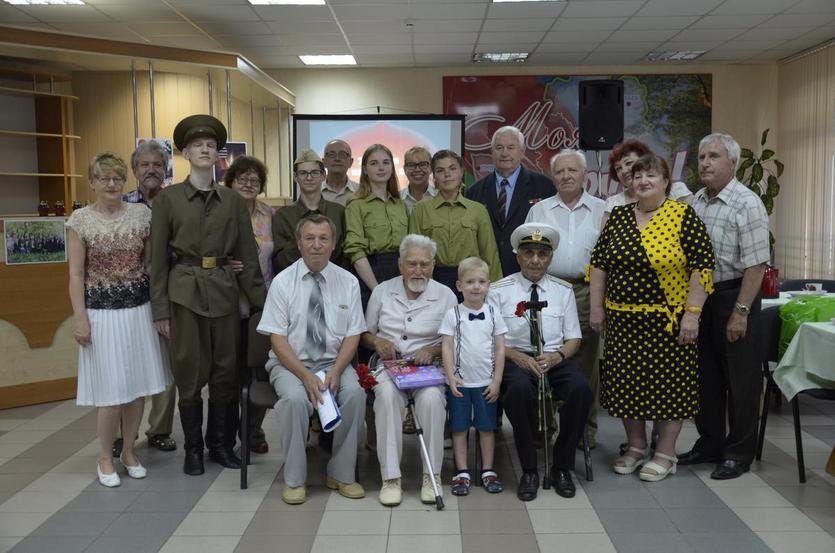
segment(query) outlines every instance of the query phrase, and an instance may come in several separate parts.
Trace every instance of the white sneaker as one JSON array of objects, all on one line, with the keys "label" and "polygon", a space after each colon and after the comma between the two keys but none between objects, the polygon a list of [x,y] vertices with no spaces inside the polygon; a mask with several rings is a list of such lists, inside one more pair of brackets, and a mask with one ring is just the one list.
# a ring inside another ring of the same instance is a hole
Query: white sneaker
[{"label": "white sneaker", "polygon": [[[435,492],[429,474],[424,473],[422,483],[420,495],[422,504],[435,504]],[[440,478],[440,474],[436,474],[435,478],[438,485],[440,493],[442,497],[442,486]]]},{"label": "white sneaker", "polygon": [[385,506],[396,506],[400,504],[402,500],[402,496],[401,479],[399,478],[384,480],[379,495],[379,502]]}]

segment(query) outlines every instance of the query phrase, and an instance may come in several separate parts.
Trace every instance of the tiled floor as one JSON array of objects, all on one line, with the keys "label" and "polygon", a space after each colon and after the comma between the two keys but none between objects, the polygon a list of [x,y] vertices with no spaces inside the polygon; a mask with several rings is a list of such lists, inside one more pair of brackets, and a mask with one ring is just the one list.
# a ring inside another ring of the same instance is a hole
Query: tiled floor
[{"label": "tiled floor", "polygon": [[[208,464],[204,477],[188,477],[181,473],[182,452],[163,453],[140,446],[139,453],[150,474],[146,480],[123,479],[120,489],[104,489],[95,480],[96,447],[94,410],[76,407],[72,401],[0,411],[0,552],[161,552],[240,553],[281,552],[365,553],[554,552],[774,552],[835,553],[835,479],[822,470],[835,441],[835,403],[802,399],[803,436],[808,482],[798,483],[791,416],[787,405],[770,416],[763,460],[740,479],[722,482],[709,479],[710,466],[681,467],[676,475],[660,483],[644,484],[635,476],[617,476],[609,467],[623,433],[619,421],[603,416],[594,457],[594,482],[584,481],[582,469],[575,480],[579,485],[577,498],[564,500],[550,490],[541,490],[538,500],[523,504],[514,497],[518,466],[509,425],[505,424],[498,442],[497,467],[507,487],[503,494],[489,495],[478,487],[466,498],[455,498],[445,489],[446,510],[439,512],[418,502],[419,451],[414,437],[404,440],[404,503],[395,509],[383,508],[376,500],[379,483],[377,458],[365,449],[360,452],[360,477],[368,492],[366,499],[350,501],[323,487],[326,455],[313,444],[308,450],[311,468],[308,502],[290,508],[280,500],[282,458],[275,446],[267,455],[254,455],[248,490],[239,490],[239,473]],[[684,426],[678,449],[688,449],[696,435],[693,425]],[[276,436],[272,412],[265,425],[268,436]],[[444,470],[446,480],[452,467],[451,452],[447,449]]]}]

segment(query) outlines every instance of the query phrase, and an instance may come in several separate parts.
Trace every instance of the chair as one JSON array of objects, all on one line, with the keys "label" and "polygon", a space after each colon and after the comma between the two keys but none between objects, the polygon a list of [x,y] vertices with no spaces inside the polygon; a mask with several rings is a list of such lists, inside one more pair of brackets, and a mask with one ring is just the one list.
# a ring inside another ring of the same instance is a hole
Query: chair
[{"label": "chair", "polygon": [[248,467],[250,460],[249,433],[250,404],[265,408],[273,408],[278,398],[270,383],[265,368],[271,346],[269,336],[259,334],[256,330],[261,318],[261,313],[257,312],[249,319],[246,333],[242,331],[241,344],[241,351],[246,353],[241,358],[241,365],[240,369],[241,381],[240,407],[241,411],[240,437],[241,445],[241,476],[240,489],[247,489]]},{"label": "chair", "polygon": [[830,400],[835,401],[835,390],[831,389],[822,389],[809,389],[800,392],[791,400],[793,417],[799,480],[802,484],[806,482],[805,464],[803,455],[803,451],[801,430],[799,406],[799,398],[800,394],[805,394],[817,399]]},{"label": "chair", "polygon": [[815,279],[796,279],[792,280],[786,280],[780,283],[780,292],[789,291],[802,291],[807,283],[821,283],[824,290],[831,293],[835,293],[835,280]]},{"label": "chair", "polygon": [[772,376],[769,363],[778,361],[778,345],[781,327],[780,306],[774,306],[761,311],[759,318],[759,327],[762,367],[763,375],[766,380],[766,386],[764,396],[755,458],[761,461],[766,426],[771,395],[780,393]]}]

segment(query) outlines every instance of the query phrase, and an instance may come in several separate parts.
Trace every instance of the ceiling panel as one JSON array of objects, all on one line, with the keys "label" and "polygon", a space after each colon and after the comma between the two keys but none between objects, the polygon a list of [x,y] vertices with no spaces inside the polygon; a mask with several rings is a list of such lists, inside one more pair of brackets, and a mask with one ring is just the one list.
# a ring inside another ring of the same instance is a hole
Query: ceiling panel
[{"label": "ceiling panel", "polygon": [[524,4],[508,3],[490,4],[488,17],[491,19],[495,18],[499,19],[506,18],[552,18],[561,14],[567,5],[565,2],[532,2]]},{"label": "ceiling panel", "polygon": [[545,35],[543,42],[548,43],[579,43],[601,41],[607,39],[613,32],[609,30],[601,31],[552,31]]},{"label": "ceiling panel", "polygon": [[154,37],[154,43],[177,48],[183,48],[214,51],[220,51],[224,49],[221,44],[208,37],[202,36],[176,36]]},{"label": "ceiling panel", "polygon": [[657,41],[659,42],[639,43],[603,42],[595,50],[595,52],[613,52],[636,53],[647,53],[656,49],[663,42]]},{"label": "ceiling panel", "polygon": [[679,32],[675,37],[676,40],[687,41],[708,41],[729,40],[738,36],[746,32],[745,29],[686,29]]},{"label": "ceiling panel", "polygon": [[591,0],[583,2],[569,2],[562,14],[563,17],[627,17],[633,15],[644,4],[644,0]]},{"label": "ceiling panel", "polygon": [[649,0],[646,5],[636,14],[642,16],[671,16],[694,15],[703,15],[709,12],[723,2],[723,0],[688,0],[682,1],[660,0]]},{"label": "ceiling panel", "polygon": [[654,17],[633,17],[627,20],[620,29],[624,30],[646,30],[669,29],[682,29],[692,24],[698,20],[700,16],[691,15],[689,16],[676,16]]},{"label": "ceiling panel", "polygon": [[362,4],[360,5],[345,5],[333,6],[333,11],[339,21],[377,21],[382,20],[405,19],[411,16],[408,4],[399,4],[367,5]]},{"label": "ceiling panel", "polygon": [[440,33],[453,32],[476,32],[480,30],[482,26],[482,19],[463,19],[449,20],[427,19],[412,19],[411,21],[414,26],[410,28],[415,32],[436,32]]},{"label": "ceiling panel", "polygon": [[397,66],[412,65],[414,60],[413,56],[410,54],[379,54],[364,54],[356,55],[355,58],[358,64],[374,66]]},{"label": "ceiling panel", "polygon": [[742,34],[735,38],[735,40],[757,40],[770,39],[775,41],[780,40],[787,40],[797,38],[808,32],[803,28],[789,27],[787,28],[770,29],[767,31],[760,29],[753,29]]},{"label": "ceiling panel", "polygon": [[823,25],[835,21],[835,13],[819,13],[815,14],[802,14],[778,15],[761,24],[763,28],[798,27],[802,28],[807,27]]},{"label": "ceiling panel", "polygon": [[328,20],[332,19],[332,15],[327,6],[252,6],[251,8],[263,21],[294,20],[302,21],[305,20]]},{"label": "ceiling panel", "polygon": [[264,46],[278,46],[282,45],[281,38],[276,34],[271,33],[264,35],[248,35],[244,36],[236,35],[214,35],[216,39],[220,41],[225,47],[232,47],[238,45],[243,46],[246,52],[253,47]]},{"label": "ceiling panel", "polygon": [[330,47],[337,46],[342,48],[346,44],[343,35],[339,34],[280,34],[278,36],[281,42],[281,45],[306,47],[320,45],[318,46]]},{"label": "ceiling panel", "polygon": [[478,33],[415,33],[413,39],[415,44],[455,45],[460,45],[464,44],[472,47],[478,37]]},{"label": "ceiling panel", "polygon": [[230,21],[223,23],[208,21],[196,21],[195,24],[210,34],[227,35],[235,35],[240,36],[241,44],[246,44],[247,38],[251,36],[274,34],[272,30],[267,23],[259,21]]},{"label": "ceiling panel", "polygon": [[642,60],[644,58],[640,54],[630,53],[592,53],[582,60],[584,64],[607,65],[631,64]]},{"label": "ceiling panel", "polygon": [[180,8],[180,12],[187,17],[193,20],[224,22],[228,21],[232,22],[237,21],[257,21],[261,19],[256,12],[250,7],[236,6],[201,6],[185,7]]},{"label": "ceiling panel", "polygon": [[0,3],[0,20],[5,24],[31,23],[36,22],[36,19],[23,11],[4,3]]},{"label": "ceiling panel", "polygon": [[584,44],[577,43],[575,44],[569,44],[543,43],[538,46],[536,50],[537,53],[563,53],[570,54],[583,53],[587,54],[595,50],[599,43],[593,42],[588,42]]},{"label": "ceiling panel", "polygon": [[659,46],[658,50],[662,51],[683,50],[688,50],[697,51],[701,50],[708,51],[718,47],[723,41],[702,42],[678,41],[674,39]]},{"label": "ceiling panel", "polygon": [[84,22],[107,21],[111,20],[105,14],[90,6],[73,5],[69,6],[56,5],[54,6],[37,5],[33,6],[17,6],[21,11],[45,23],[58,22]]},{"label": "ceiling panel", "polygon": [[476,44],[475,51],[482,53],[486,53],[490,52],[494,53],[499,52],[532,52],[537,45],[536,43],[524,42],[506,42],[501,44],[480,43]]},{"label": "ceiling panel", "polygon": [[488,19],[484,21],[483,31],[492,32],[533,31],[544,31],[549,29],[554,22],[554,18],[542,18],[538,19]]},{"label": "ceiling panel", "polygon": [[751,27],[756,26],[771,18],[770,15],[734,15],[722,16],[708,15],[700,19],[692,24],[691,28],[698,29],[731,29]]},{"label": "ceiling panel", "polygon": [[527,65],[571,65],[579,63],[582,59],[586,57],[587,53],[543,53],[537,52],[528,57]]},{"label": "ceiling panel", "polygon": [[348,39],[351,44],[378,44],[383,45],[407,43],[410,41],[409,36],[404,33],[395,33],[388,32],[384,33],[353,33],[348,35]]},{"label": "ceiling panel", "polygon": [[330,20],[314,20],[292,21],[287,20],[273,21],[265,21],[271,32],[282,33],[288,32],[293,33],[316,33],[333,34],[340,33],[339,27],[332,19]]},{"label": "ceiling panel", "polygon": [[463,44],[459,45],[449,44],[415,44],[413,49],[416,54],[471,54],[473,50],[472,44]]},{"label": "ceiling panel", "polygon": [[426,19],[461,19],[482,18],[487,11],[489,5],[482,2],[456,2],[450,1],[441,3],[411,2],[409,14],[410,17]]},{"label": "ceiling panel", "polygon": [[785,11],[788,13],[798,13],[796,14],[805,13],[835,13],[835,3],[831,0],[803,0]]},{"label": "ceiling panel", "polygon": [[135,31],[143,35],[150,36],[184,36],[201,35],[202,33],[191,24],[183,21],[160,21],[158,22],[128,22],[127,25]]},{"label": "ceiling panel", "polygon": [[432,66],[473,66],[470,55],[449,54],[445,55],[441,54],[431,54],[429,55],[416,55],[415,58],[417,64],[421,66],[431,67]]},{"label": "ceiling panel", "polygon": [[560,17],[555,24],[553,28],[555,30],[575,31],[596,30],[613,30],[619,28],[623,21],[621,18],[570,18]]},{"label": "ceiling panel", "polygon": [[149,21],[164,20],[171,18],[179,18],[174,10],[161,3],[157,2],[150,5],[131,4],[127,5],[122,4],[118,5],[107,4],[94,6],[96,9],[111,18],[122,21],[131,20]]},{"label": "ceiling panel", "polygon": [[657,29],[655,30],[616,30],[609,38],[609,40],[622,42],[643,41],[662,41],[667,40],[676,35],[679,31],[675,29]]},{"label": "ceiling panel", "polygon": [[530,43],[537,44],[543,37],[545,32],[482,32],[479,36],[479,43],[486,44],[493,44],[500,45],[506,43]]},{"label": "ceiling panel", "polygon": [[760,14],[777,14],[782,12],[794,3],[793,1],[779,0],[724,0],[726,1],[710,13],[717,15],[737,15]]},{"label": "ceiling panel", "polygon": [[382,52],[378,44],[352,44],[352,49],[355,55],[361,54],[365,55],[370,54],[412,54],[412,48],[411,44],[407,43],[405,44],[391,44],[385,46],[385,52]]}]

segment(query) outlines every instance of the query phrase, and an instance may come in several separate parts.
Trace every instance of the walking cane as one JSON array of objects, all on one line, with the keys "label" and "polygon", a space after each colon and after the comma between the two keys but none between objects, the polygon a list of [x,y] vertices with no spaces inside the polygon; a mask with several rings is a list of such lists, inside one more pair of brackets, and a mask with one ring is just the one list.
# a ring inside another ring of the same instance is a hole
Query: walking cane
[{"label": "walking cane", "polygon": [[[550,472],[549,452],[550,442],[548,435],[547,406],[547,401],[550,394],[549,383],[545,374],[539,377],[538,390],[541,414],[539,421],[543,435],[544,443],[544,460],[545,468],[543,482],[543,489],[550,489],[550,480],[549,476]],[[547,301],[541,301],[537,302],[526,302],[526,307],[531,311],[531,322],[535,327],[536,345],[537,357],[543,356],[544,348],[542,329],[541,311],[548,305]]]}]

